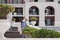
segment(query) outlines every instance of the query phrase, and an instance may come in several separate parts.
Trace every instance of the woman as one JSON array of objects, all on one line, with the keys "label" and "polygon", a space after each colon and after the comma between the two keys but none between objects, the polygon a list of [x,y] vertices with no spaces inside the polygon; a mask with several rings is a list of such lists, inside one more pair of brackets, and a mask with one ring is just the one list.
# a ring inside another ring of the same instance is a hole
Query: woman
[{"label": "woman", "polygon": [[27,25],[26,22],[27,21],[24,17],[21,24],[22,29],[26,28]]}]

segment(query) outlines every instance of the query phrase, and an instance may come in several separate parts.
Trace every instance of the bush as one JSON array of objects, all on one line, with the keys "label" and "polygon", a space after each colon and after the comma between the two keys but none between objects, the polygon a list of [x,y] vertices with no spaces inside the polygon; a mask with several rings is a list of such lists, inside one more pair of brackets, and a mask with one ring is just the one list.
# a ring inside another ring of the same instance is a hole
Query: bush
[{"label": "bush", "polygon": [[28,35],[32,36],[33,32],[37,30],[38,29],[34,28],[28,26],[23,30],[23,34],[28,34],[26,35],[30,34]]},{"label": "bush", "polygon": [[15,8],[10,5],[2,4],[0,4],[0,19],[5,19],[8,13],[11,12],[15,11]]},{"label": "bush", "polygon": [[27,26],[23,31],[23,34],[25,34],[32,37],[33,38],[60,38],[60,33],[56,31],[52,30],[44,29],[43,28],[38,30],[38,29]]},{"label": "bush", "polygon": [[60,33],[52,30],[42,29],[41,28],[38,32],[37,30],[33,33],[32,37],[33,35],[33,38],[59,38],[60,37]]}]

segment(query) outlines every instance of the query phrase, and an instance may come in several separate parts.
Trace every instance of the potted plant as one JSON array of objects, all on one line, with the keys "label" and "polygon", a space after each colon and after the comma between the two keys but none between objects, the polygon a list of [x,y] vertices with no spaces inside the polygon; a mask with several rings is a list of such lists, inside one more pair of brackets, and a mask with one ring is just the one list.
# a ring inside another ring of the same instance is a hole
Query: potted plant
[{"label": "potted plant", "polygon": [[35,17],[31,17],[30,19],[33,26],[35,26],[36,22],[38,19]]},{"label": "potted plant", "polygon": [[14,18],[12,18],[13,23],[15,23],[16,19]]}]

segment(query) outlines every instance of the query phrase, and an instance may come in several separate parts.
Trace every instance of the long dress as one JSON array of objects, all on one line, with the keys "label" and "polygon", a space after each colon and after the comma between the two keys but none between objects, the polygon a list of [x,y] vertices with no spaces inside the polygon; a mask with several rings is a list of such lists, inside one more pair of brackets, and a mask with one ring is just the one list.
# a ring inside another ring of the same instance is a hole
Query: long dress
[{"label": "long dress", "polygon": [[22,29],[26,28],[27,25],[25,20],[23,20],[21,24]]}]

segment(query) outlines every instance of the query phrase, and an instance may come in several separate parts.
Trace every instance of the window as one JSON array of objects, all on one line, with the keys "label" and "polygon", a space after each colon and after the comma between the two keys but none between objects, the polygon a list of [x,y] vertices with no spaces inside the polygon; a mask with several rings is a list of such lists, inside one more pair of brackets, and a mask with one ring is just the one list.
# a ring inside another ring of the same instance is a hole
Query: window
[{"label": "window", "polygon": [[60,0],[58,2],[60,5]]},{"label": "window", "polygon": [[53,2],[55,0],[46,0],[46,2]]},{"label": "window", "polygon": [[14,4],[17,4],[24,3],[24,0],[12,0],[13,5]]},{"label": "window", "polygon": [[38,0],[30,0],[30,2],[38,2]]},{"label": "window", "polygon": [[55,21],[54,17],[45,17],[45,25],[48,26],[54,26],[54,22],[55,24],[54,19]]},{"label": "window", "polygon": [[14,4],[17,4],[18,2],[18,0],[12,0],[13,5]]},{"label": "window", "polygon": [[[48,26],[54,26],[55,20],[55,11],[53,7],[49,6],[47,8],[46,6],[45,13],[45,25]],[[49,17],[49,15],[50,15],[50,16]]]},{"label": "window", "polygon": [[34,2],[38,2],[38,0],[34,0]]},{"label": "window", "polygon": [[29,14],[32,15],[39,15],[39,9],[36,7],[34,6],[29,9]]},{"label": "window", "polygon": [[53,7],[49,6],[47,7],[46,7],[45,11],[45,15],[54,15],[55,10],[54,9]]},{"label": "window", "polygon": [[3,4],[8,2],[6,1],[8,0],[0,0],[0,3],[4,3]]},{"label": "window", "polygon": [[23,15],[23,8],[16,8],[15,11],[17,14],[18,15]]},{"label": "window", "polygon": [[45,19],[46,23],[47,26],[51,25],[51,21],[52,23],[51,19],[46,19],[46,21]]},{"label": "window", "polygon": [[7,0],[5,0],[5,3],[7,3]]}]

